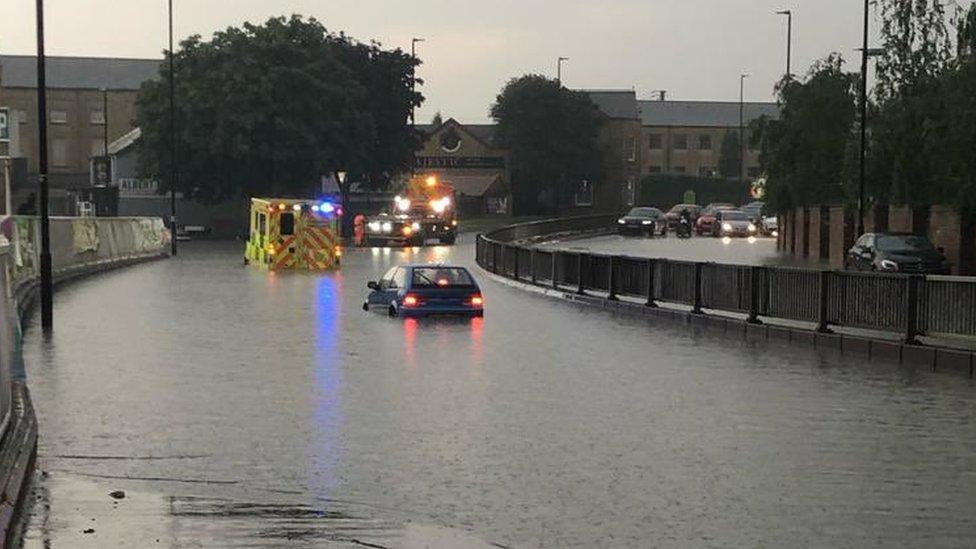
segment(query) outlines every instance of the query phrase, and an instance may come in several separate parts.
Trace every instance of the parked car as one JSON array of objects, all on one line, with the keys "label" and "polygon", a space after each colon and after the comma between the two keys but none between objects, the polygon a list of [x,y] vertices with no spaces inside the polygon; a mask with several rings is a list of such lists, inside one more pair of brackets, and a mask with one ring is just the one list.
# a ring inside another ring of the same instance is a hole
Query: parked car
[{"label": "parked car", "polygon": [[716,213],[715,220],[712,225],[712,235],[717,237],[734,236],[744,237],[755,236],[758,232],[758,226],[750,219],[746,213],[740,210],[720,210]]},{"label": "parked car", "polygon": [[848,252],[845,263],[848,270],[932,274],[949,274],[951,267],[942,250],[935,247],[926,236],[904,233],[866,233],[859,238]]},{"label": "parked car", "polygon": [[404,265],[391,268],[380,280],[368,282],[367,287],[371,290],[363,304],[363,310],[380,309],[392,317],[407,316],[447,315],[484,316],[484,301],[478,285],[466,268],[457,266],[429,264],[422,265]]},{"label": "parked car", "polygon": [[723,203],[712,203],[707,206],[695,222],[695,231],[700,236],[707,234],[712,234],[716,213],[723,210],[731,210],[736,209],[731,204]]},{"label": "parked car", "polygon": [[687,210],[691,216],[692,224],[696,221],[701,214],[702,210],[701,206],[694,204],[678,204],[673,207],[665,214],[667,222],[668,229],[673,230],[676,228],[682,211]]},{"label": "parked car", "polygon": [[652,207],[636,207],[618,220],[618,232],[621,234],[643,234],[648,236],[652,236],[656,234],[666,234],[667,230],[667,223],[664,215],[659,209]]}]

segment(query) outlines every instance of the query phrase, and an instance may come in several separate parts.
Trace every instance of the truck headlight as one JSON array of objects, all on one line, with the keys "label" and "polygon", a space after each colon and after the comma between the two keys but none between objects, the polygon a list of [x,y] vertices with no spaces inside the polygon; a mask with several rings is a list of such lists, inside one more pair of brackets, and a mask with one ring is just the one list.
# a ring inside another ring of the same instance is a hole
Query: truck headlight
[{"label": "truck headlight", "polygon": [[382,232],[387,233],[391,232],[392,230],[392,223],[388,222],[384,222],[382,225]]},{"label": "truck headlight", "polygon": [[378,221],[373,221],[368,224],[369,231],[378,232],[381,230],[381,225]]},{"label": "truck headlight", "polygon": [[412,223],[411,227],[413,231],[419,231],[421,227],[419,223],[417,222],[413,222],[415,223]]}]

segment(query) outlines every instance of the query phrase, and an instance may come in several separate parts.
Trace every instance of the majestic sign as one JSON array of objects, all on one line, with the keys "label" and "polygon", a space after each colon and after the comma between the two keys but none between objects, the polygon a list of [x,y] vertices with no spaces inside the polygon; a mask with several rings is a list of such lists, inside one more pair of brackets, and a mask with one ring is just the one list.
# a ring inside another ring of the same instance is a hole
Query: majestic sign
[{"label": "majestic sign", "polygon": [[462,157],[418,156],[416,160],[416,167],[424,169],[505,169],[505,159],[502,157]]},{"label": "majestic sign", "polygon": [[0,141],[9,141],[10,137],[9,120],[10,122],[9,112],[8,108],[4,107],[0,107]]}]

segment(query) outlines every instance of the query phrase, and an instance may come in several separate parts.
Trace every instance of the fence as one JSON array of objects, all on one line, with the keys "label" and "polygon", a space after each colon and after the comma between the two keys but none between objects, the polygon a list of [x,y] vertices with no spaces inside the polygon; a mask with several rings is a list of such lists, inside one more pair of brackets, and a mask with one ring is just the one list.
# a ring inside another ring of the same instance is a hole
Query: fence
[{"label": "fence", "polygon": [[814,323],[819,331],[828,332],[831,326],[901,332],[906,342],[915,343],[921,335],[976,336],[976,278],[828,271],[782,267],[735,265],[615,256],[583,252],[539,249],[531,242],[546,235],[607,229],[613,226],[615,218],[608,216],[589,216],[543,221],[506,227],[477,238],[476,261],[481,267],[503,276],[525,282],[578,293],[599,292],[612,299],[622,296],[643,299],[649,307],[664,302],[689,306],[693,312],[716,311],[746,314],[750,322],[759,322],[761,317]]}]

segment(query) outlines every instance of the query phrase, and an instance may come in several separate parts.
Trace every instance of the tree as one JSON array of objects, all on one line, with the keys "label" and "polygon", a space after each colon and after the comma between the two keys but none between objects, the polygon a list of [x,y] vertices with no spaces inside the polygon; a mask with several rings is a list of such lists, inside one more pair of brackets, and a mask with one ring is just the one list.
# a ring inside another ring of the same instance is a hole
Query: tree
[{"label": "tree", "polygon": [[602,119],[600,113],[586,94],[561,87],[556,81],[539,75],[526,75],[509,81],[491,108],[491,115],[498,125],[497,138],[500,144],[510,150],[510,162],[516,206],[523,212],[557,211],[560,201],[571,194],[582,180],[598,181],[601,162],[601,152],[597,141]]},{"label": "tree", "polygon": [[724,178],[738,180],[741,176],[740,161],[741,155],[739,134],[737,130],[731,130],[726,133],[722,142],[718,167],[720,175]]},{"label": "tree", "polygon": [[[196,35],[182,42],[174,57],[176,77],[179,179],[174,187],[188,197],[208,204],[243,195],[306,195],[314,192],[321,176],[345,169],[350,175],[348,179],[383,185],[392,175],[410,168],[418,141],[406,122],[410,108],[421,103],[423,98],[409,89],[416,60],[400,50],[386,51],[378,43],[362,44],[342,34],[329,33],[318,21],[295,16],[272,18],[262,25],[249,24],[215,33],[208,43]],[[168,192],[173,160],[170,155],[169,66],[163,62],[159,79],[145,83],[137,101],[137,122],[142,131],[142,167],[145,174],[160,181],[160,192]]]},{"label": "tree", "polygon": [[432,119],[431,123],[432,127],[436,128],[441,126],[443,123],[443,119],[441,114],[440,111],[437,111]]}]

